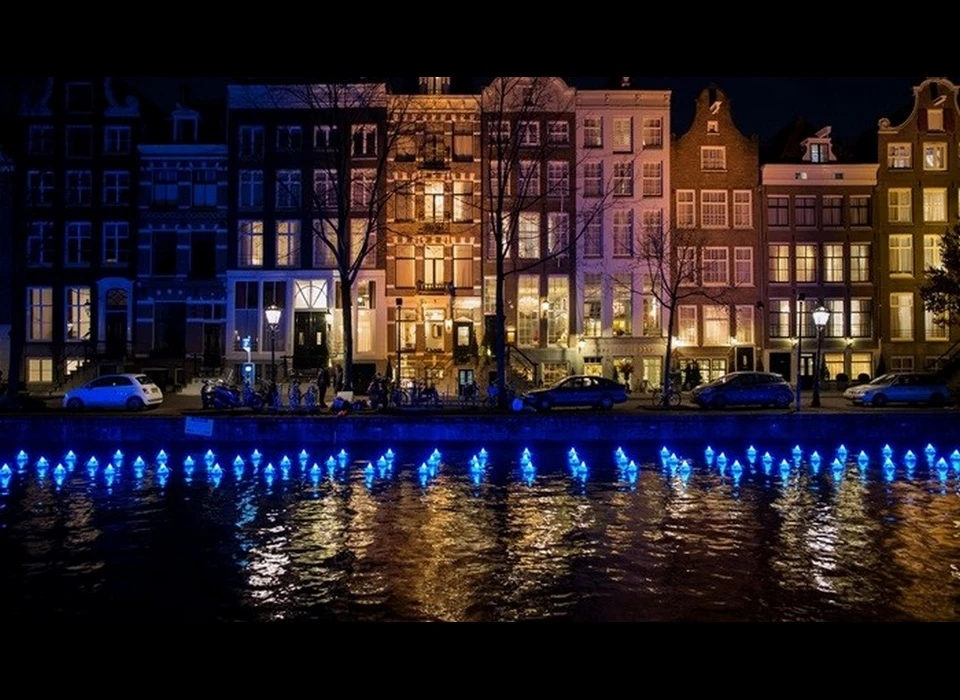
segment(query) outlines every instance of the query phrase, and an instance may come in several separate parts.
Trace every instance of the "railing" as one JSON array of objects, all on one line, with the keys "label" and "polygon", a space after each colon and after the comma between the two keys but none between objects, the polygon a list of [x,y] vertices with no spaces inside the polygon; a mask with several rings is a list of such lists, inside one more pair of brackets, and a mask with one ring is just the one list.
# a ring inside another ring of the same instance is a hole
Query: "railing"
[{"label": "railing", "polygon": [[514,344],[507,344],[507,366],[531,385],[536,381],[536,363]]},{"label": "railing", "polygon": [[960,360],[960,339],[951,345],[946,351],[933,361],[932,368],[938,371],[947,371],[956,363]]}]

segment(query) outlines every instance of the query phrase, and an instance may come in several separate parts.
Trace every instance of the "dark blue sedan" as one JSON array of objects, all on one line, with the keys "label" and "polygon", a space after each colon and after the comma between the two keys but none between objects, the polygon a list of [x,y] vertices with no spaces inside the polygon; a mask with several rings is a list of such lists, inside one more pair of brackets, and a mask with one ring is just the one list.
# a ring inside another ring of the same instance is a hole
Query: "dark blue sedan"
[{"label": "dark blue sedan", "polygon": [[533,390],[524,395],[524,403],[538,410],[548,410],[554,407],[572,407],[577,406],[601,408],[607,410],[612,409],[615,404],[627,402],[627,393],[623,385],[606,378],[586,375],[575,375],[566,378],[549,388]]},{"label": "dark blue sedan", "polygon": [[793,389],[780,374],[760,372],[734,372],[729,373],[710,383],[696,387],[691,394],[691,399],[702,408],[722,408],[729,406],[758,405],[763,406],[773,405],[782,408],[789,407],[794,398]]}]

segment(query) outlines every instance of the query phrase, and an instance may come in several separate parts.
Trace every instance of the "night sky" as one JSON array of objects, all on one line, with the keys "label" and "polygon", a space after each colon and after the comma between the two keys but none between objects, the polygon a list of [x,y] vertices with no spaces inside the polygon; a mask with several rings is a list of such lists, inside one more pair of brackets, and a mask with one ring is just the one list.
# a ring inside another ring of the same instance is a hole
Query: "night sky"
[{"label": "night sky", "polygon": [[[840,141],[855,141],[867,131],[875,132],[878,119],[896,114],[912,103],[912,86],[918,85],[926,76],[892,77],[632,77],[632,86],[641,89],[671,89],[673,93],[673,133],[682,133],[688,128],[693,116],[693,103],[700,90],[714,83],[727,92],[733,104],[734,117],[740,129],[747,134],[758,133],[762,140],[769,139],[795,118],[802,116],[815,126],[832,125],[834,137]],[[202,99],[225,96],[224,86],[235,79],[210,77],[196,78],[185,77],[159,78],[135,77],[130,79],[142,92],[165,108],[172,107],[179,94],[181,84],[189,85],[191,96]],[[597,87],[615,79],[607,77],[566,77],[568,84],[586,88]],[[8,78],[1,78],[0,83],[8,83],[0,91],[0,103],[11,107],[14,102]]]}]

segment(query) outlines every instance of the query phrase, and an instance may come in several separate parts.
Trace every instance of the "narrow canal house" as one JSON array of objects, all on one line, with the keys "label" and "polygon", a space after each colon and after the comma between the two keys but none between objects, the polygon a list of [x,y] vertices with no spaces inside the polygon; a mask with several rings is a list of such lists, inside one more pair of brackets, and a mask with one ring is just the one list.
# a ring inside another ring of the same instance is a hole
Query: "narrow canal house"
[{"label": "narrow canal house", "polygon": [[389,325],[387,331],[392,373],[399,361],[402,380],[433,383],[441,392],[452,393],[475,378],[482,334],[482,292],[480,229],[480,114],[478,98],[466,80],[447,77],[421,77],[409,84],[402,82],[394,87],[392,115],[403,123],[397,125],[400,133],[390,158],[391,201],[387,214],[386,282]]},{"label": "narrow canal house", "polygon": [[[343,363],[343,308],[350,308],[353,331],[354,387],[365,389],[376,372],[387,368],[385,247],[382,234],[386,213],[383,203],[388,124],[386,85],[368,83],[347,85],[228,85],[228,259],[226,301],[227,360],[237,368],[247,359],[246,342],[260,377],[276,368],[281,381],[294,372],[313,380],[319,367]],[[350,295],[353,303],[345,307],[334,247],[357,268]],[[339,247],[336,228],[330,228],[341,203],[347,213],[343,247]],[[266,309],[273,306],[281,311],[275,332],[267,324]]]}]

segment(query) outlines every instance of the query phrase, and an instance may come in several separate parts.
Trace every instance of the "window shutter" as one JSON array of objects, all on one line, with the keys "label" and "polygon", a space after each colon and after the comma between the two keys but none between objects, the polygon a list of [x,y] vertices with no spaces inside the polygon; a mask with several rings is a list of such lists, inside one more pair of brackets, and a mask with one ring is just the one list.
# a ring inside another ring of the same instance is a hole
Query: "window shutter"
[{"label": "window shutter", "polygon": [[945,106],[944,112],[943,114],[944,130],[949,133],[953,132],[955,128],[955,112],[952,107]]},{"label": "window shutter", "polygon": [[376,282],[372,280],[368,282],[369,286],[369,295],[368,308],[372,310],[376,308]]}]

